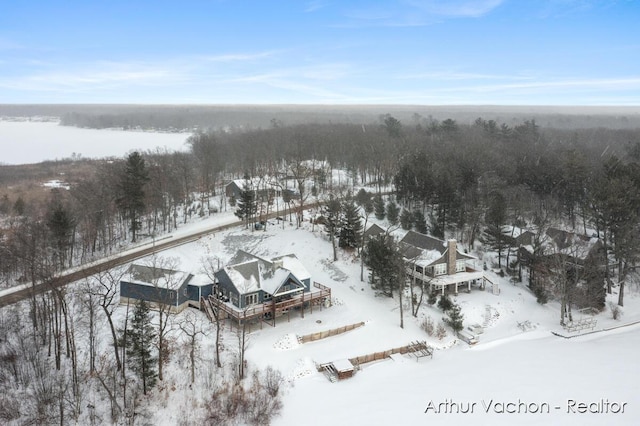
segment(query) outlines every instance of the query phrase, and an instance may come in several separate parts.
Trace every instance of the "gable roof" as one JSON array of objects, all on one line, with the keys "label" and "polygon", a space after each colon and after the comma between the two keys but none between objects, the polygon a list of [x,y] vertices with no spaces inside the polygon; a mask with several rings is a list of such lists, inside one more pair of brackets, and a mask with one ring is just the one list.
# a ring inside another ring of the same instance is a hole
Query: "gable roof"
[{"label": "gable roof", "polygon": [[424,250],[434,250],[443,255],[446,250],[446,243],[443,241],[430,236],[413,231],[409,231],[400,242]]},{"label": "gable roof", "polygon": [[289,254],[273,258],[272,261],[274,263],[280,263],[280,268],[288,270],[295,276],[295,278],[301,281],[307,280],[311,278],[310,274],[295,254]]},{"label": "gable roof", "polygon": [[372,237],[386,232],[383,228],[376,224],[372,224],[364,233],[365,240]]},{"label": "gable roof", "polygon": [[[449,249],[448,243],[433,237],[410,230],[400,242],[400,247],[403,257],[420,266],[425,267],[441,263],[446,263],[448,259],[447,253]],[[475,259],[474,257],[460,252],[456,249],[456,260],[466,260]]]},{"label": "gable roof", "polygon": [[272,295],[287,281],[292,280],[300,287],[305,287],[301,282],[310,278],[310,274],[294,254],[285,255],[274,258],[270,261],[259,257],[245,251],[239,250],[234,256],[232,260],[241,262],[226,266],[218,273],[225,273],[239,294],[246,294],[256,292],[261,290]]}]

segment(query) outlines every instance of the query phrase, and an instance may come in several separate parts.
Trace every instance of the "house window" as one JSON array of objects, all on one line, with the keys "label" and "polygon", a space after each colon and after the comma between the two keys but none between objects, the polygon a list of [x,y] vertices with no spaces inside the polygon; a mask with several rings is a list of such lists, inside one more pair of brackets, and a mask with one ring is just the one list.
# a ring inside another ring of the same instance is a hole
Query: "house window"
[{"label": "house window", "polygon": [[256,304],[258,303],[258,295],[257,293],[253,293],[245,296],[245,306]]},{"label": "house window", "polygon": [[456,272],[465,272],[466,270],[465,260],[458,260],[456,263]]},{"label": "house window", "polygon": [[187,296],[188,292],[186,286],[183,290],[183,296]]},{"label": "house window", "polygon": [[439,275],[443,275],[446,274],[446,263],[441,263],[443,264],[438,264],[434,265],[434,274],[435,276]]},{"label": "house window", "polygon": [[272,295],[268,293],[265,293],[263,297],[264,302],[265,301],[268,301],[272,299]]},{"label": "house window", "polygon": [[422,266],[418,266],[416,265],[415,269],[418,273],[422,274],[424,273],[423,268]]}]

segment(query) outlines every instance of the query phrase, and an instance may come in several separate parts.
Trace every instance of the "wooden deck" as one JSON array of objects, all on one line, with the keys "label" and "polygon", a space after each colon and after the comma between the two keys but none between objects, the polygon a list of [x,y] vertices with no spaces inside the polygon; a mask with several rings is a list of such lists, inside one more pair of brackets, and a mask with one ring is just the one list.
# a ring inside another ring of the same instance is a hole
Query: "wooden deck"
[{"label": "wooden deck", "polygon": [[275,318],[286,314],[290,319],[290,310],[296,308],[300,308],[302,317],[304,317],[305,307],[308,304],[310,312],[313,313],[313,306],[318,305],[323,306],[326,302],[331,300],[331,289],[314,281],[313,286],[316,290],[311,292],[301,293],[284,300],[278,301],[271,301],[241,309],[238,308],[213,296],[209,296],[206,300],[202,300],[201,304],[206,314],[212,322],[215,320],[214,312],[219,312],[221,315],[220,319],[230,318],[239,324],[256,319],[262,320],[275,327]]}]

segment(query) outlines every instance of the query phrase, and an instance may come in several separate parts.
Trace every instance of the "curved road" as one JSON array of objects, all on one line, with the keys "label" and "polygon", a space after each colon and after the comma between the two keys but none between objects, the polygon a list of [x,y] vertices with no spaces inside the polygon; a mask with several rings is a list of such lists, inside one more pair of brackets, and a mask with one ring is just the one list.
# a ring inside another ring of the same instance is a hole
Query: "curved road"
[{"label": "curved road", "polygon": [[[216,226],[208,229],[195,232],[178,238],[168,237],[164,237],[167,241],[156,241],[154,245],[150,246],[144,246],[137,249],[127,249],[128,252],[114,258],[107,258],[93,262],[85,267],[80,266],[81,269],[71,272],[62,272],[62,274],[49,282],[38,283],[32,286],[3,295],[0,295],[0,308],[13,304],[30,297],[35,294],[39,294],[50,290],[53,288],[59,288],[88,277],[97,273],[105,271],[157,252],[162,251],[195,241],[202,237],[212,233],[243,225],[244,221],[235,221],[225,225]],[[266,215],[267,220],[286,215],[286,210],[280,210]],[[304,210],[313,208],[317,208],[322,204],[321,202],[304,204]],[[382,195],[388,194],[384,191]]]}]

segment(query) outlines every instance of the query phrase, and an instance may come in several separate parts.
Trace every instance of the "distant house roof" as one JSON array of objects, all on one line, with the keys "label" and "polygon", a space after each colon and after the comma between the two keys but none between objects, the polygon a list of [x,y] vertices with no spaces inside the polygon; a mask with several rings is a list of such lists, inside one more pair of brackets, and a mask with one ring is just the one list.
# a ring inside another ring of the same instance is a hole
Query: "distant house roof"
[{"label": "distant house roof", "polygon": [[274,177],[269,176],[264,177],[255,177],[248,180],[242,179],[236,179],[229,182],[227,186],[233,185],[239,190],[244,190],[245,184],[248,184],[250,188],[255,190],[260,189],[264,189],[268,188],[273,189],[280,189]]},{"label": "distant house roof", "polygon": [[430,236],[413,231],[409,231],[401,241],[403,243],[424,250],[434,250],[440,253],[440,254],[444,254],[446,247],[446,243],[443,241]]},{"label": "distant house roof", "polygon": [[[582,261],[591,255],[597,253],[598,250],[602,250],[603,245],[602,240],[596,237],[591,237],[573,232],[555,228],[548,228],[545,233],[548,238],[543,242],[544,254],[548,256],[563,255],[577,260]],[[531,255],[534,249],[529,245],[524,244],[523,248],[520,252],[523,257],[527,256],[526,252]]]},{"label": "distant house roof", "polygon": [[382,234],[386,232],[383,228],[376,224],[372,224],[364,233],[364,238],[367,239],[377,235]]},{"label": "distant house roof", "polygon": [[[428,266],[440,263],[446,263],[447,259],[448,243],[442,240],[410,230],[400,242],[400,247],[403,257],[420,266]],[[475,259],[474,257],[460,252],[456,249],[456,260],[464,260]]]},{"label": "distant house roof", "polygon": [[128,280],[130,283],[143,285],[154,286],[170,289],[177,289],[192,279],[194,275],[181,271],[151,267],[146,265],[132,264],[128,271]]}]

